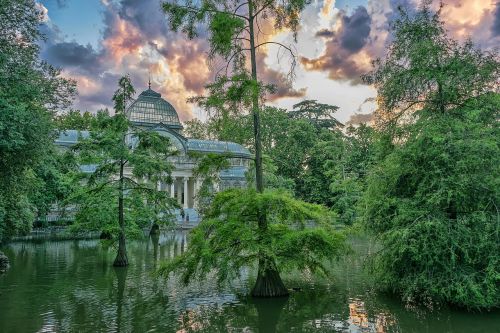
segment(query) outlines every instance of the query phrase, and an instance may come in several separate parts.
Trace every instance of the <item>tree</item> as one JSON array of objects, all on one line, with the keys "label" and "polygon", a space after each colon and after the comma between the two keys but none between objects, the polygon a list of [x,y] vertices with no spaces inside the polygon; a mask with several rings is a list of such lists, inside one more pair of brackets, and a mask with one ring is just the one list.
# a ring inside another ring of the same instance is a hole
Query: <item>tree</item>
[{"label": "tree", "polygon": [[[374,129],[365,125],[361,125],[356,128],[350,126],[341,140],[334,140],[331,144],[335,147],[339,155],[333,159],[326,157],[323,161],[325,169],[324,173],[328,181],[330,199],[332,203],[331,206],[339,215],[342,222],[349,225],[357,221],[359,216],[358,212],[363,209],[358,206],[366,187],[367,177],[376,160],[375,155],[379,145],[377,134]],[[335,152],[335,148],[330,148]],[[311,168],[313,174],[315,170]]]},{"label": "tree", "polygon": [[[270,271],[275,273],[297,269],[327,274],[326,262],[336,259],[345,249],[344,236],[331,230],[332,216],[321,206],[307,203],[295,199],[287,192],[276,190],[266,190],[263,194],[252,190],[233,189],[217,193],[211,206],[202,223],[191,232],[190,249],[171,261],[162,265],[160,272],[165,275],[174,272],[181,273],[182,280],[187,283],[194,278],[203,279],[216,268],[219,284],[240,277],[243,268],[253,268],[256,264],[260,265],[263,253],[273,260],[268,262],[274,265]],[[257,288],[265,290],[268,297],[279,296],[275,283],[282,283],[280,277],[275,277],[272,283],[267,283],[268,279],[257,280]],[[270,222],[266,233],[262,234],[259,229],[259,215],[263,210]],[[313,222],[323,228],[311,228],[307,226]],[[280,287],[285,288],[284,284]]]},{"label": "tree", "polygon": [[201,217],[203,217],[210,207],[215,195],[216,186],[220,181],[220,171],[230,168],[230,163],[228,159],[232,156],[229,154],[220,154],[208,153],[201,156],[198,154],[192,154],[192,156],[198,158],[197,164],[192,174],[198,179],[201,179],[201,184],[198,190],[196,198],[197,202],[197,209]]},{"label": "tree", "polygon": [[49,155],[54,155],[53,141],[56,135],[52,121],[56,109],[64,109],[69,105],[75,93],[75,82],[60,77],[60,71],[39,59],[39,48],[38,43],[43,37],[39,29],[44,14],[34,0],[5,0],[0,7],[0,177],[0,241],[20,233],[25,233],[29,231],[39,209],[38,204],[46,201],[38,199],[44,195],[44,178],[40,176],[40,171],[46,168],[45,163],[52,159]]},{"label": "tree", "polygon": [[440,10],[434,13],[430,7],[431,0],[423,0],[419,11],[414,15],[409,14],[403,7],[399,8],[400,18],[393,22],[391,28],[394,35],[394,39],[385,58],[375,60],[373,64],[376,69],[362,77],[367,84],[374,84],[377,89],[379,107],[376,118],[380,125],[387,127],[396,122],[406,122],[419,115],[418,111],[426,109],[436,113],[441,113],[462,107],[470,99],[498,89],[497,82],[500,72],[497,53],[478,50],[469,39],[462,45],[447,36],[443,23],[440,19]]},{"label": "tree", "polygon": [[323,129],[328,129],[333,130],[345,126],[337,120],[333,115],[339,108],[336,106],[320,103],[315,100],[305,100],[301,102],[294,105],[292,111],[288,112],[289,116],[295,119],[306,119],[315,126],[318,130]]},{"label": "tree", "polygon": [[[197,2],[188,0],[180,2],[176,1],[163,3],[163,9],[167,13],[171,28],[175,31],[181,30],[187,34],[188,38],[193,38],[197,36],[197,28],[200,22],[207,23],[208,37],[210,47],[209,58],[222,57],[226,62],[226,73],[231,64],[233,73],[230,77],[226,75],[218,76],[216,82],[208,87],[212,95],[204,101],[205,105],[220,108],[226,103],[237,102],[244,107],[250,107],[253,120],[256,184],[257,193],[264,193],[264,183],[262,163],[262,149],[259,99],[267,91],[272,90],[270,86],[258,82],[257,50],[267,45],[275,44],[291,53],[291,66],[293,70],[295,59],[292,49],[288,46],[270,40],[259,43],[257,39],[260,29],[258,20],[264,20],[274,25],[276,29],[286,28],[292,31],[295,37],[299,26],[299,15],[309,1],[304,0],[282,1],[271,0],[225,1],[204,0]],[[260,254],[257,280],[251,295],[258,296],[278,296],[287,294],[273,259],[263,250]],[[264,211],[257,211],[259,231],[263,240],[268,228],[268,222]],[[253,207],[260,210],[259,206]]]},{"label": "tree", "polygon": [[499,132],[498,121],[500,106],[500,97],[495,87],[499,67],[498,54],[474,49],[471,43],[459,44],[447,37],[438,13],[432,13],[425,1],[422,8],[411,18],[403,9],[401,17],[393,25],[394,39],[385,60],[376,62],[377,68],[367,77],[376,84],[381,102],[379,114],[385,115],[382,130],[391,138],[392,150],[386,150],[382,160],[369,177],[367,190],[363,199],[365,209],[364,220],[368,228],[378,234],[382,248],[373,258],[373,267],[382,287],[400,293],[406,301],[449,303],[467,308],[491,308],[500,306],[499,270],[500,226],[498,214],[500,169]]},{"label": "tree", "polygon": [[66,130],[70,129],[77,130],[88,130],[91,128],[94,116],[89,112],[87,111],[83,113],[77,110],[70,110],[69,112],[59,115],[55,119],[56,127],[60,130]]},{"label": "tree", "polygon": [[205,140],[210,138],[208,131],[208,127],[206,123],[204,123],[198,119],[194,118],[194,119],[185,122],[183,131],[186,136],[190,138],[199,139],[205,139]]},{"label": "tree", "polygon": [[[172,183],[170,175],[173,166],[166,159],[175,153],[168,140],[155,132],[132,127],[125,115],[126,105],[135,92],[128,77],[122,77],[119,81],[120,88],[115,92],[113,99],[115,106],[115,115],[111,117],[100,116],[101,121],[91,133],[89,139],[83,139],[75,146],[75,150],[79,155],[82,164],[95,165],[96,169],[88,178],[88,186],[83,195],[88,194],[92,200],[91,209],[99,206],[103,202],[93,200],[96,193],[106,194],[104,202],[108,202],[112,198],[117,200],[118,208],[115,219],[111,218],[109,212],[107,221],[118,222],[118,252],[113,266],[128,266],[125,239],[126,220],[125,213],[125,202],[129,203],[128,210],[139,209],[153,209],[152,222],[156,222],[164,213],[166,218],[168,211],[175,205],[166,192],[162,192],[157,189],[158,182]],[[80,220],[84,220],[85,214],[80,214]],[[141,205],[145,200],[147,205]]]}]

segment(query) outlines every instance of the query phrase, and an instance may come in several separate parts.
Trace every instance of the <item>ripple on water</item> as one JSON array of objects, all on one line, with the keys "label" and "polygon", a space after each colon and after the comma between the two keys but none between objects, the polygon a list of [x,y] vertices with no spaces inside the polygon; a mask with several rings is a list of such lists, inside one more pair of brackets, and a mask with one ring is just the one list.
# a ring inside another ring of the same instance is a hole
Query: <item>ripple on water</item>
[{"label": "ripple on water", "polygon": [[[12,260],[11,268],[5,276],[0,277],[0,332],[243,332],[372,332],[377,333],[400,332],[404,333],[431,332],[499,332],[500,313],[469,314],[448,310],[429,312],[408,311],[398,300],[375,293],[372,283],[361,270],[362,259],[348,258],[333,267],[336,276],[331,280],[318,279],[308,274],[291,275],[286,277],[287,284],[296,289],[287,299],[256,300],[244,296],[248,290],[249,271],[243,271],[241,280],[235,281],[232,287],[218,289],[214,277],[185,287],[175,279],[164,280],[153,277],[152,273],[161,258],[168,258],[180,253],[186,237],[183,233],[178,237],[162,236],[157,243],[150,240],[129,242],[128,248],[131,265],[127,268],[113,268],[114,249],[107,250],[96,240],[31,243],[27,242],[13,243],[2,249]],[[361,241],[356,250],[367,248]]]}]

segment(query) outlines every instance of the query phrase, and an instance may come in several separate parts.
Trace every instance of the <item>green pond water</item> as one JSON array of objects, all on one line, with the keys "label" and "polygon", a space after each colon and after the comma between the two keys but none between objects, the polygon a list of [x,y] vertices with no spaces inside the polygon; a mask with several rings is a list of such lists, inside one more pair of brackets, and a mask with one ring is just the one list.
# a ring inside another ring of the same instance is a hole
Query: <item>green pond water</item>
[{"label": "green pond water", "polygon": [[98,240],[29,240],[13,242],[0,248],[11,260],[11,269],[0,277],[0,332],[259,332],[473,332],[500,332],[500,312],[473,313],[445,308],[431,310],[406,307],[396,298],[376,293],[370,278],[361,270],[366,254],[373,250],[373,245],[366,239],[351,240],[357,252],[335,265],[333,278],[326,281],[306,275],[291,275],[284,277],[287,285],[296,289],[288,298],[272,299],[253,299],[245,296],[254,277],[252,272],[242,272],[242,279],[221,290],[217,289],[213,278],[185,287],[175,279],[165,280],[152,275],[160,261],[179,254],[188,247],[187,232],[180,231],[155,238],[128,242],[130,264],[129,268],[113,268],[111,264],[115,254],[114,248],[108,248]]}]

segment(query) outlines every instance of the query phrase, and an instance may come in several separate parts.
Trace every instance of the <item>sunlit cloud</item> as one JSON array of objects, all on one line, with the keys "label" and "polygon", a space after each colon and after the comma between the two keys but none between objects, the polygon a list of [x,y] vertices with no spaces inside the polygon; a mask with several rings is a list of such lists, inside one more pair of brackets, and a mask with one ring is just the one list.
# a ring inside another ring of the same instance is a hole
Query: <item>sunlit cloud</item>
[{"label": "sunlit cloud", "polygon": [[[129,74],[138,92],[147,88],[147,81],[151,78],[153,88],[173,104],[182,120],[190,119],[198,110],[195,106],[186,102],[187,98],[205,93],[204,87],[213,80],[223,62],[207,63],[208,44],[203,30],[200,39],[189,40],[182,34],[169,31],[166,18],[157,0],[144,1],[124,0],[101,0],[102,6],[103,28],[97,44],[83,45],[76,40],[67,40],[62,32],[58,30],[57,23],[50,20],[50,13],[42,6],[48,40],[42,49],[42,56],[50,62],[65,69],[63,74],[73,78],[78,82],[79,95],[74,107],[92,111],[112,105],[111,99],[120,75]],[[259,43],[273,41],[291,47],[298,60],[293,77],[288,75],[292,61],[287,50],[274,45],[267,45],[258,52],[259,80],[277,85],[277,93],[269,96],[269,103],[285,107],[289,107],[300,100],[309,98],[340,106],[339,116],[345,121],[356,112],[368,113],[375,107],[373,103],[363,103],[368,99],[374,99],[376,92],[372,87],[364,86],[359,76],[370,70],[372,60],[385,54],[390,37],[388,29],[389,22],[397,16],[397,5],[414,8],[419,4],[418,0],[367,0],[366,5],[353,8],[347,12],[336,7],[336,0],[316,0],[306,7],[301,17],[301,25],[295,42],[292,34],[285,30],[274,29],[273,22],[259,21]],[[500,10],[494,0],[446,0],[441,15],[453,37],[463,40],[470,37],[482,47],[489,48],[498,45],[500,36]],[[72,6],[69,1],[61,6]],[[364,108],[358,111],[360,104]]]}]

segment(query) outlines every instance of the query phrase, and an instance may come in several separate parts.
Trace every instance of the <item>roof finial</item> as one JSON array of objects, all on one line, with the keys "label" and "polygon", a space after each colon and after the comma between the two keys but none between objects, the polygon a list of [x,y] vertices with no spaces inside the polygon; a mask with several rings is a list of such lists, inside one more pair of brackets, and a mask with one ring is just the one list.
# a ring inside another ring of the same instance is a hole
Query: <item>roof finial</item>
[{"label": "roof finial", "polygon": [[149,76],[148,85],[149,89],[151,89],[151,74],[149,69],[148,71],[148,78]]}]

